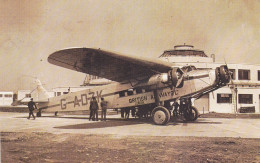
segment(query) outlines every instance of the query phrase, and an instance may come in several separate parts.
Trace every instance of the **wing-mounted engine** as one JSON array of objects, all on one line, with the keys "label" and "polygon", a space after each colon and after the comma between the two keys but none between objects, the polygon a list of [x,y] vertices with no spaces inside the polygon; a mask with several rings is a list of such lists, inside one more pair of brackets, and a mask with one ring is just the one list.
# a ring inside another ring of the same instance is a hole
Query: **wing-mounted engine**
[{"label": "wing-mounted engine", "polygon": [[219,84],[222,85],[227,85],[225,84],[229,83],[230,79],[230,75],[231,76],[227,66],[225,65],[223,65],[217,68],[216,69],[217,79]]},{"label": "wing-mounted engine", "polygon": [[183,87],[184,79],[184,72],[179,68],[174,68],[168,72],[168,82],[171,86],[179,88]]},{"label": "wing-mounted engine", "polygon": [[172,68],[168,73],[164,73],[153,75],[153,76],[149,78],[148,83],[148,85],[153,85],[161,83],[166,84],[167,84],[171,87],[175,87],[180,88],[182,87],[184,82],[184,78],[183,75],[184,75],[183,71],[179,68]]}]

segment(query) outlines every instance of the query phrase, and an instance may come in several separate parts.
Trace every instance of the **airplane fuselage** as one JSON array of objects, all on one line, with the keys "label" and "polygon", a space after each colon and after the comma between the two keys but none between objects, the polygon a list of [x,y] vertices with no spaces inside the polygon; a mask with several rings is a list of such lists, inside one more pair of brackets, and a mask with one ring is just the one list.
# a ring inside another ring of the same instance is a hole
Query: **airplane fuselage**
[{"label": "airplane fuselage", "polygon": [[112,109],[129,107],[133,107],[141,105],[152,104],[156,102],[154,91],[156,90],[158,95],[159,101],[167,101],[176,99],[181,97],[190,96],[206,89],[209,89],[215,86],[216,78],[217,80],[215,70],[193,70],[185,74],[184,85],[182,88],[172,88],[167,84],[160,82],[156,84],[151,85],[146,81],[141,83],[136,81],[121,83],[115,82],[108,85],[98,86],[91,89],[88,89],[77,92],[72,92],[64,95],[51,98],[48,99],[48,102],[39,104],[39,108],[40,108],[45,112],[69,111],[84,110],[89,110],[90,101],[93,96],[97,98],[97,102],[100,104],[102,96],[108,103],[108,109]]}]

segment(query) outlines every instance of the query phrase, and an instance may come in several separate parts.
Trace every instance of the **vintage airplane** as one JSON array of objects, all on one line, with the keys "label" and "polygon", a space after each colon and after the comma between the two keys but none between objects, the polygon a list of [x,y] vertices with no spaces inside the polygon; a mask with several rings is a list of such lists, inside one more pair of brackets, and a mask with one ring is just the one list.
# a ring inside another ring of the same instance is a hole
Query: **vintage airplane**
[{"label": "vintage airplane", "polygon": [[[45,102],[39,104],[40,110],[38,114],[40,116],[42,111],[47,112],[71,111],[82,110],[89,110],[90,101],[93,96],[97,98],[98,104],[102,96],[108,103],[108,109],[120,109],[136,107],[151,110],[151,116],[155,124],[160,125],[168,124],[171,116],[170,114],[171,110],[175,115],[182,115],[188,121],[193,121],[197,119],[198,115],[198,110],[192,104],[191,99],[197,99],[206,94],[226,85],[230,80],[230,76],[229,71],[226,65],[221,66],[213,70],[198,70],[193,66],[178,67],[173,63],[146,58],[134,57],[123,55],[113,52],[105,51],[100,49],[86,48],[71,48],[55,52],[48,57],[48,61],[53,64],[58,66],[108,79],[114,81],[110,84],[96,87],[77,92],[70,93],[56,97],[50,98]],[[174,101],[180,103],[179,108],[173,108],[170,103]]]}]

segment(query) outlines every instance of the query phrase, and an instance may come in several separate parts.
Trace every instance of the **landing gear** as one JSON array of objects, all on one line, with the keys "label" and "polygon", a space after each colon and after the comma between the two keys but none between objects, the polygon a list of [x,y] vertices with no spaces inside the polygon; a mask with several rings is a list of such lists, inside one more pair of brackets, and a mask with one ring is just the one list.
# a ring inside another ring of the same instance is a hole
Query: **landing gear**
[{"label": "landing gear", "polygon": [[185,117],[183,118],[187,121],[193,121],[197,120],[197,119],[199,115],[199,113],[196,107],[192,106],[191,99],[192,98],[184,98],[186,99],[181,99],[180,102],[180,106],[175,107],[175,109],[173,111],[174,115],[176,116]]},{"label": "landing gear", "polygon": [[154,108],[152,112],[152,116],[153,122],[157,125],[164,125],[168,123],[170,119],[170,113],[168,109],[162,106],[158,106]]},{"label": "landing gear", "polygon": [[193,121],[197,120],[199,113],[197,109],[198,108],[193,107],[195,106],[190,106],[190,109],[187,109],[184,113],[184,117],[186,120],[187,121]]}]

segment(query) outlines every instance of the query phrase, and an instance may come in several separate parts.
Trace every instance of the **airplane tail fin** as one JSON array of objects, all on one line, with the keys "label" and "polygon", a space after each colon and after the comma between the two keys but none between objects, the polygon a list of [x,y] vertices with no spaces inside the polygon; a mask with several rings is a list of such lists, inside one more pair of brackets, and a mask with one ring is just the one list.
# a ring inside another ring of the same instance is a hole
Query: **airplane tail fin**
[{"label": "airplane tail fin", "polygon": [[[40,80],[36,78],[34,82],[35,85],[33,90],[30,91],[31,97],[36,102],[47,102],[49,97],[50,97],[47,91],[43,86]],[[22,99],[13,101],[12,106],[23,105],[27,105],[27,104],[30,100],[31,99],[25,96]]]},{"label": "airplane tail fin", "polygon": [[36,88],[33,92],[32,90],[31,97],[34,98],[34,101],[40,101],[48,99],[50,97],[47,91],[43,86],[40,80],[36,78],[34,82],[36,84]]}]

